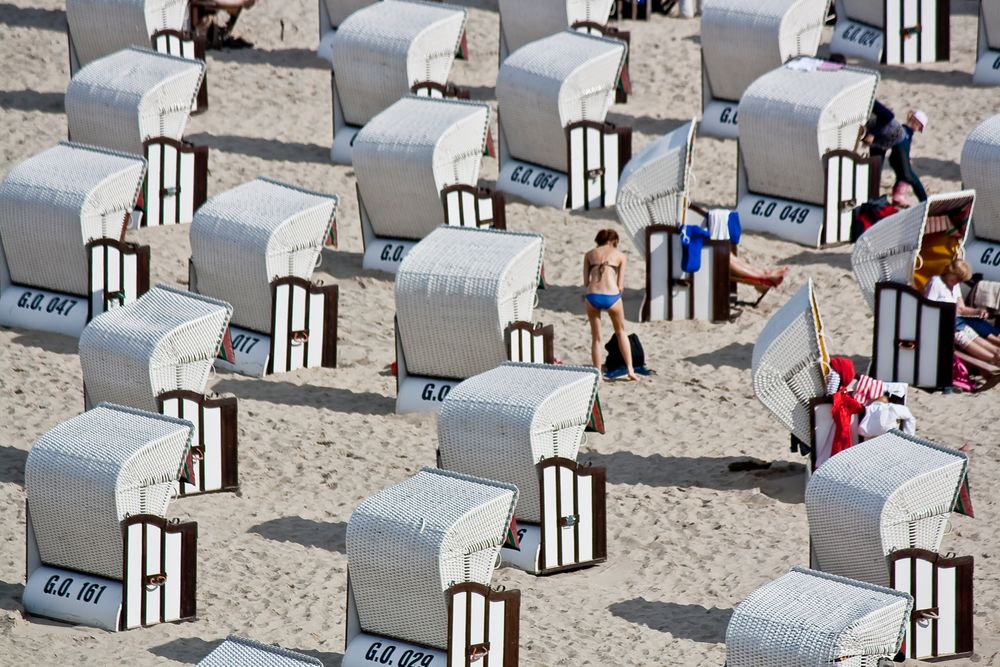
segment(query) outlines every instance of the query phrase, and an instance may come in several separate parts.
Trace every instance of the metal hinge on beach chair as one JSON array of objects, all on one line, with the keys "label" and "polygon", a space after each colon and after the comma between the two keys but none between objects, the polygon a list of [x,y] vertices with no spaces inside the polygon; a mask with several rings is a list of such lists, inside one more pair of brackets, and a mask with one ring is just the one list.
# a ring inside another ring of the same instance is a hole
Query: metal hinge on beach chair
[{"label": "metal hinge on beach chair", "polygon": [[950,0],[836,0],[837,19],[830,48],[831,52],[864,59],[870,62],[892,65],[945,61],[950,58]]}]

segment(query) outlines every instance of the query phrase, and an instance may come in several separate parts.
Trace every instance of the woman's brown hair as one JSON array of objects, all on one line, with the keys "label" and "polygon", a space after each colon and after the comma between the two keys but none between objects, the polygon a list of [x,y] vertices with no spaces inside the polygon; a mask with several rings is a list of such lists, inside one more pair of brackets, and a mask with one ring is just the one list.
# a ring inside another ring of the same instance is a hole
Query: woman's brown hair
[{"label": "woman's brown hair", "polygon": [[619,239],[618,233],[613,229],[604,229],[599,231],[594,240],[597,246],[603,246],[610,243],[617,246]]}]

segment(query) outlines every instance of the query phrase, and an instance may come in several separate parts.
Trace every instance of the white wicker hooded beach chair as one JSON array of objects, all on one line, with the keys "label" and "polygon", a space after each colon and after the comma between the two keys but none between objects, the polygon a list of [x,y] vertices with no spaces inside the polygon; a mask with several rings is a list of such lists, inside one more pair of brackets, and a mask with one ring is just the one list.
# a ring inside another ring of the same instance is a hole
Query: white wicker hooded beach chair
[{"label": "white wicker hooded beach chair", "polygon": [[322,667],[322,662],[315,658],[282,648],[276,645],[264,643],[236,635],[230,635],[208,655],[197,663],[197,667]]},{"label": "white wicker hooded beach chair", "polygon": [[979,26],[977,48],[977,61],[973,77],[973,83],[980,85],[1000,85],[1000,4],[993,0],[984,0],[979,3]]},{"label": "white wicker hooded beach chair", "polygon": [[833,664],[849,667],[879,667],[882,660],[894,658],[900,646],[913,604],[911,596],[891,589],[811,570],[795,567],[787,574],[757,589],[735,608],[726,633],[726,664],[730,667],[826,667]]},{"label": "white wicker hooded beach chair", "polygon": [[870,167],[868,160],[854,153],[859,143],[861,129],[869,117],[880,75],[874,70],[840,66],[801,57],[762,76],[745,90],[739,106],[738,188],[737,197],[743,229],[766,232],[810,246],[848,240],[852,209],[869,198],[869,192],[877,192],[878,171]]},{"label": "white wicker hooded beach chair", "polygon": [[944,557],[938,554],[950,514],[955,507],[967,475],[968,457],[963,453],[896,431],[859,444],[834,456],[815,472],[806,487],[805,502],[810,526],[813,566],[824,571],[906,591],[915,598],[914,622],[908,627],[907,655],[913,658],[933,658],[971,654],[973,609],[972,572],[974,565],[972,557]]},{"label": "white wicker hooded beach chair", "polygon": [[810,401],[826,395],[826,378],[829,367],[829,356],[822,321],[811,278],[787,303],[773,315],[760,334],[754,346],[752,358],[752,377],[754,392],[759,401],[793,434],[803,442],[811,442],[811,410]]},{"label": "white wicker hooded beach chair", "polygon": [[500,18],[500,61],[527,44],[563,31],[579,23],[606,24],[614,4],[615,0],[499,0],[498,6]]},{"label": "white wicker hooded beach chair", "polygon": [[870,62],[892,65],[944,61],[950,58],[950,0],[835,0],[837,19],[830,48],[831,52],[864,59]]},{"label": "white wicker hooded beach chair", "polygon": [[988,119],[976,127],[969,135],[964,144],[961,157],[961,176],[964,188],[976,190],[976,208],[971,234],[966,243],[966,255],[975,272],[981,272],[987,280],[1000,281],[1000,114]]},{"label": "white wicker hooded beach chair", "polygon": [[129,405],[144,410],[157,411],[157,395],[177,390],[203,393],[213,364],[232,314],[232,308],[224,302],[158,284],[132,305],[114,309],[93,320],[80,337],[80,359],[88,407],[104,401]]},{"label": "white wicker hooded beach chair", "polygon": [[360,128],[419,84],[428,84],[443,91],[447,87],[448,79],[465,27],[468,10],[456,6],[413,0],[385,0],[356,11],[341,23],[331,41],[331,62],[333,70],[334,141],[330,158],[337,163],[351,164],[351,140]]},{"label": "white wicker hooded beach chair", "polygon": [[703,0],[701,27],[703,133],[724,138],[737,138],[737,105],[748,86],[761,76],[779,67],[791,58],[802,56],[814,56],[818,48],[830,0],[766,0],[748,3],[743,0]]},{"label": "white wicker hooded beach chair", "polygon": [[[529,541],[536,549],[531,554],[523,534],[520,543],[533,571],[564,570],[604,561],[604,470],[577,466],[576,459],[596,399],[600,375],[596,368],[507,362],[494,369],[469,378],[454,388],[443,403],[438,421],[440,466],[445,469],[513,484],[520,491],[517,512],[518,528],[534,532]],[[540,560],[537,548],[544,541],[546,548]],[[556,477],[560,477],[562,494],[556,489]]]},{"label": "white wicker hooded beach chair", "polygon": [[40,329],[77,336],[89,318],[105,311],[108,299],[132,302],[147,288],[149,248],[123,242],[124,231],[139,194],[146,169],[145,161],[139,157],[78,144],[61,143],[13,167],[0,184],[0,324]]},{"label": "white wicker hooded beach chair", "polygon": [[234,369],[253,375],[294,370],[301,367],[336,366],[336,329],[337,287],[312,284],[311,277],[334,222],[339,198],[261,177],[215,196],[198,210],[191,228],[191,290],[232,304]]},{"label": "white wicker hooded beach chair", "polygon": [[507,359],[504,331],[508,324],[517,321],[531,321],[544,250],[544,238],[537,234],[442,226],[432,232],[413,248],[400,265],[395,282],[397,337],[397,358],[400,368],[400,386],[405,375],[458,380],[468,378],[496,367]]},{"label": "white wicker hooded beach chair", "polygon": [[372,119],[356,136],[353,148],[354,169],[357,176],[362,230],[365,248],[363,267],[395,272],[401,259],[414,243],[444,223],[461,226],[503,226],[503,200],[500,194],[477,188],[482,157],[488,142],[490,115],[489,105],[464,101],[405,96]]},{"label": "white wicker hooded beach chair", "polygon": [[143,197],[144,225],[154,225],[191,222],[194,210],[205,200],[207,192],[207,148],[183,142],[183,135],[205,71],[205,62],[167,55],[146,49],[131,48],[121,50],[92,62],[74,75],[66,91],[65,102],[70,140],[147,157],[149,168],[147,183]]},{"label": "white wicker hooded beach chair", "polygon": [[730,316],[730,289],[729,256],[732,249],[728,240],[705,239],[701,251],[701,268],[695,273],[685,272],[681,265],[685,254],[683,225],[703,223],[703,214],[694,213],[696,221],[689,223],[690,186],[692,178],[693,149],[697,122],[692,120],[650,144],[630,160],[622,172],[616,204],[616,213],[633,243],[646,261],[646,290],[640,312],[641,321],[700,319],[712,321],[727,321]]},{"label": "white wicker hooded beach chair", "polygon": [[931,300],[923,296],[923,289],[932,276],[939,275],[951,260],[962,255],[968,224],[977,195],[975,191],[967,190],[955,193],[932,195],[927,200],[884,219],[870,228],[857,239],[851,258],[853,271],[866,302],[875,314],[875,330],[872,360],[873,377],[887,381],[903,382],[925,388],[943,388],[952,384],[952,360],[954,353],[955,305]]},{"label": "white wicker hooded beach chair", "polygon": [[[194,524],[166,527],[165,514],[176,485],[184,470],[193,441],[194,427],[190,422],[104,403],[51,429],[34,444],[25,463],[25,486],[28,504],[28,577],[24,595],[25,607],[30,613],[117,630],[193,616],[194,581],[180,582],[193,574],[180,559],[184,549],[193,547],[181,533],[197,530]],[[140,615],[142,588],[155,588],[156,607]],[[146,554],[146,534],[157,549]],[[150,573],[162,577],[156,581],[144,581]],[[164,607],[159,604],[161,593],[166,598]],[[137,541],[132,526],[139,530]]]},{"label": "white wicker hooded beach chair", "polygon": [[[348,617],[356,613],[364,641],[358,642],[349,628],[345,664],[355,664],[351,659],[356,642],[368,649],[372,635],[415,644],[453,654],[453,648],[465,648],[465,642],[475,643],[474,639],[455,635],[454,626],[466,627],[466,614],[451,616],[454,590],[471,587],[488,592],[499,549],[505,540],[518,494],[515,486],[426,467],[409,479],[374,494],[360,503],[348,522],[346,540],[350,579]],[[502,665],[517,664],[495,659],[494,648],[502,650],[503,636],[495,636],[491,626],[481,641],[490,644],[490,662]],[[484,617],[486,609],[469,610],[470,615]],[[503,618],[502,609],[492,609],[489,614]],[[463,645],[449,647],[449,639]]]},{"label": "white wicker hooded beach chair", "polygon": [[[614,204],[620,171],[631,152],[631,131],[627,128],[617,128],[605,122],[608,110],[614,101],[618,78],[627,56],[627,45],[622,41],[567,30],[533,42],[513,53],[501,64],[496,86],[500,124],[500,172],[497,188],[537,204],[573,208],[594,208]],[[604,169],[599,175],[589,172]]]}]

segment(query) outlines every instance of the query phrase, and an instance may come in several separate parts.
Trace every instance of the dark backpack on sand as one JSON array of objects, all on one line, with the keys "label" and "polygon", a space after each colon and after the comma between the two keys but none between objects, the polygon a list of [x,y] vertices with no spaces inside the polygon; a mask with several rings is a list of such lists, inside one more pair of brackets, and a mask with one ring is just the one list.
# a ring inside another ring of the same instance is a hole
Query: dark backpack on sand
[{"label": "dark backpack on sand", "polygon": [[[605,371],[610,372],[627,366],[622,356],[616,333],[611,338],[605,345],[605,349],[607,353],[605,365]],[[633,368],[637,368],[645,366],[645,354],[641,343],[637,335],[633,333],[628,336],[632,354]]]}]

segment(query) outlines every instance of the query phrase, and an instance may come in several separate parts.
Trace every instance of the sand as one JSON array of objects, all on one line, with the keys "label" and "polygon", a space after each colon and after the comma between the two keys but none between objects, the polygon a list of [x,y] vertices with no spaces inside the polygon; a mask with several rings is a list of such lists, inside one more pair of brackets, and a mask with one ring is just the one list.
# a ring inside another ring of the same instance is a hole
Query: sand
[{"label": "sand", "polygon": [[[170,664],[198,662],[231,631],[283,645],[339,666],[344,645],[345,525],[359,500],[435,462],[435,417],[394,415],[394,381],[384,370],[394,357],[392,280],[386,275],[361,270],[361,245],[353,171],[327,163],[331,136],[329,68],[311,54],[319,40],[314,0],[265,0],[241,19],[239,33],[257,44],[252,51],[212,52],[209,59],[210,111],[191,120],[188,139],[211,147],[209,195],[263,175],[340,195],[340,249],[324,251],[320,277],[340,285],[340,366],[256,379],[218,372],[209,387],[239,396],[241,492],[174,501],[169,515],[199,522],[198,620],[115,634],[24,617],[20,601],[24,578],[24,461],[38,435],[84,408],[75,339],[0,328],[0,542],[0,664]],[[523,665],[721,665],[731,610],[753,589],[808,561],[803,462],[788,450],[788,434],[753,397],[749,371],[752,346],[768,317],[810,276],[814,279],[833,350],[863,366],[870,354],[872,321],[849,270],[849,247],[815,251],[771,238],[751,236],[744,241],[746,255],[759,263],[792,265],[787,283],[733,323],[631,323],[644,343],[654,380],[601,387],[608,434],[589,436],[580,459],[608,467],[608,562],[586,571],[540,578],[504,567],[493,582],[522,590],[521,653]],[[976,658],[953,663],[1000,665],[1000,585],[995,564],[998,540],[997,390],[976,396],[912,393],[919,434],[952,446],[970,443],[976,520],[955,516],[942,550],[976,557]],[[66,137],[63,94],[68,79],[63,4],[57,0],[14,0],[0,4],[0,173]],[[954,1],[951,62],[908,68],[883,68],[879,97],[898,111],[917,105],[930,113],[929,129],[914,142],[914,164],[931,193],[958,189],[960,148],[970,130],[1000,109],[1000,90],[971,88],[976,36],[976,2]],[[634,126],[636,150],[699,113],[699,22],[657,17],[649,22],[630,22],[634,94],[627,105],[614,106],[611,121]],[[598,228],[619,226],[612,209],[578,214],[511,203],[506,211],[510,228],[545,233],[547,289],[535,319],[556,325],[557,354],[568,363],[588,363],[589,343],[578,283],[579,263]],[[453,78],[477,99],[494,100],[498,26],[495,0],[468,0],[471,60],[457,62]],[[715,206],[734,204],[736,143],[701,138],[696,144],[694,200]],[[130,239],[151,245],[154,281],[184,283],[189,247],[186,227],[130,232]],[[637,252],[627,244],[630,315],[635,315],[644,272]],[[728,465],[751,457],[774,463],[762,472],[731,472]],[[485,179],[496,179],[496,161],[485,161]]]}]

